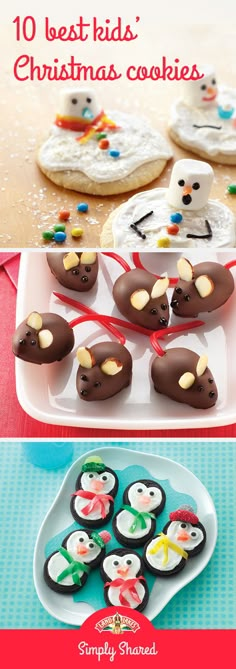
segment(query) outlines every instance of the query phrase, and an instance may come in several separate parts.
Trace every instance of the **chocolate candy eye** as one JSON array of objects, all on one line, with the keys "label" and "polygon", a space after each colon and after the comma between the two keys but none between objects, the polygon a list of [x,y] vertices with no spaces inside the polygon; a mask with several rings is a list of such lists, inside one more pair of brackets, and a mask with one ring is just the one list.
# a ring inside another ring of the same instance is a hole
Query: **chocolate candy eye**
[{"label": "chocolate candy eye", "polygon": [[88,391],[84,389],[80,391],[81,396],[87,396],[88,395]]},{"label": "chocolate candy eye", "polygon": [[166,326],[168,325],[168,321],[164,318],[162,318],[164,317],[160,318],[159,322],[161,325]]},{"label": "chocolate candy eye", "polygon": [[209,394],[209,397],[212,398],[215,396],[215,392],[211,391]]},{"label": "chocolate candy eye", "polygon": [[167,308],[167,304],[163,303],[162,305],[161,303],[161,308],[162,310],[166,310]]},{"label": "chocolate candy eye", "polygon": [[92,101],[93,100],[89,97],[87,97],[86,100],[87,103],[91,103]]},{"label": "chocolate candy eye", "polygon": [[101,382],[98,381],[94,383],[94,387],[100,387],[101,386]]},{"label": "chocolate candy eye", "polygon": [[197,389],[198,389],[199,393],[200,392],[204,390],[204,387],[201,385],[199,385]]},{"label": "chocolate candy eye", "polygon": [[73,275],[78,275],[79,273],[79,269],[73,269],[72,272]]},{"label": "chocolate candy eye", "polygon": [[91,267],[87,266],[85,267],[85,271],[89,273],[90,271],[91,273]]},{"label": "chocolate candy eye", "polygon": [[31,332],[29,331],[27,331],[26,334],[26,336],[31,336]]},{"label": "chocolate candy eye", "polygon": [[198,190],[200,188],[200,184],[198,182],[194,182],[194,185],[193,183],[192,187],[194,190]]},{"label": "chocolate candy eye", "polygon": [[213,379],[211,378],[209,378],[208,381],[211,385],[213,383]]},{"label": "chocolate candy eye", "polygon": [[27,344],[26,343],[25,339],[20,339],[19,342],[20,346],[21,345]]},{"label": "chocolate candy eye", "polygon": [[95,543],[91,542],[88,544],[88,548],[93,549],[94,548],[94,544]]},{"label": "chocolate candy eye", "polygon": [[185,181],[182,179],[178,181],[178,185],[182,187],[185,185]]},{"label": "chocolate candy eye", "polygon": [[190,297],[190,296],[187,294],[184,295],[184,300],[188,302],[188,300],[189,302],[191,298]]},{"label": "chocolate candy eye", "polygon": [[176,288],[175,292],[178,294],[181,294],[182,293],[182,289],[179,287],[180,288]]},{"label": "chocolate candy eye", "polygon": [[119,565],[119,561],[118,560],[114,560],[113,562],[113,566],[118,566]]},{"label": "chocolate candy eye", "polygon": [[158,313],[157,310],[158,309],[152,308],[150,311],[150,312],[152,315],[156,315]]},{"label": "chocolate candy eye", "polygon": [[71,104],[77,104],[78,101],[77,98],[72,98],[71,102],[73,103]]},{"label": "chocolate candy eye", "polygon": [[36,345],[36,340],[31,340],[31,345]]},{"label": "chocolate candy eye", "polygon": [[192,533],[191,531],[191,537],[194,537],[194,539],[197,535],[197,533],[193,531]]},{"label": "chocolate candy eye", "polygon": [[180,527],[183,529],[187,528],[186,527],[186,523],[181,523]]},{"label": "chocolate candy eye", "polygon": [[81,277],[81,281],[84,283],[88,282],[88,277],[85,275]]},{"label": "chocolate candy eye", "polygon": [[126,562],[126,564],[130,566],[131,564],[132,566],[132,560],[131,559],[127,559]]},{"label": "chocolate candy eye", "polygon": [[201,87],[201,90],[206,90],[206,88],[207,88],[205,84],[204,83]]},{"label": "chocolate candy eye", "polygon": [[88,377],[86,375],[82,374],[80,377],[82,381],[88,381]]}]

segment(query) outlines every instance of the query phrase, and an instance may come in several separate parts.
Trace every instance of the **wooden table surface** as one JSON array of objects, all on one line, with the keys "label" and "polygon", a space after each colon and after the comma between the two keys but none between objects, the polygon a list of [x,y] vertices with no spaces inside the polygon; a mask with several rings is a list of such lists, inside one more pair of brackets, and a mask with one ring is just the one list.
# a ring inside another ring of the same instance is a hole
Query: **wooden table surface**
[{"label": "wooden table surface", "polygon": [[[0,132],[1,158],[1,174],[0,195],[1,205],[0,228],[0,248],[47,247],[42,238],[42,231],[52,228],[57,219],[58,210],[68,208],[71,214],[65,246],[97,247],[102,226],[110,212],[128,198],[127,194],[102,198],[80,194],[55,186],[40,172],[35,160],[37,148],[48,132],[55,115],[59,91],[64,87],[62,82],[35,81],[17,82],[13,75],[13,65],[17,56],[26,53],[34,56],[35,64],[52,63],[56,56],[62,62],[68,61],[68,56],[76,52],[78,60],[86,64],[116,63],[118,69],[124,73],[129,64],[158,65],[164,54],[171,64],[177,56],[183,64],[214,62],[218,81],[230,85],[236,81],[236,65],[234,57],[235,36],[233,26],[207,25],[191,27],[170,25],[168,31],[150,21],[141,24],[139,40],[133,43],[115,44],[86,44],[76,46],[70,43],[47,43],[43,38],[43,23],[38,26],[38,34],[34,44],[14,41],[14,25],[1,26],[0,37],[5,56],[0,88],[1,127]],[[165,134],[170,105],[179,93],[178,83],[158,81],[129,82],[124,75],[118,82],[89,82],[88,87],[92,85],[105,110],[118,109],[147,117],[153,126]],[[228,184],[236,181],[236,168],[212,164],[215,174],[212,196],[227,204],[236,212],[236,197],[225,192]],[[145,188],[167,186],[173,162],[170,161],[160,178]],[[78,221],[84,230],[83,239],[77,242],[72,238],[69,231]],[[75,206],[82,200],[89,204],[88,215],[78,215]],[[173,147],[174,159],[192,156],[170,142]]]}]

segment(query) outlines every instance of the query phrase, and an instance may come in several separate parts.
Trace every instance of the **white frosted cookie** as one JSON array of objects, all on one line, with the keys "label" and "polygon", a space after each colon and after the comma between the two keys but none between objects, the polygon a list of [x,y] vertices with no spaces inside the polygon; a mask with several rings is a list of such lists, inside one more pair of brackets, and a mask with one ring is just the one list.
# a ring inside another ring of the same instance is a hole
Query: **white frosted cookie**
[{"label": "white frosted cookie", "polygon": [[41,171],[53,182],[66,188],[95,195],[108,195],[122,193],[145,185],[160,175],[168,161],[172,156],[172,152],[166,141],[159,132],[152,128],[146,120],[123,112],[115,111],[106,115],[97,102],[93,93],[86,89],[69,89],[61,93],[59,112],[52,127],[48,138],[39,149],[37,160]]},{"label": "white frosted cookie", "polygon": [[198,247],[231,247],[235,245],[235,220],[234,215],[230,209],[218,201],[208,199],[214,174],[209,164],[196,160],[184,159],[175,163],[172,171],[169,188],[158,188],[136,194],[111,213],[103,228],[101,236],[101,247],[132,248],[143,249]]},{"label": "white frosted cookie", "polygon": [[182,95],[174,104],[171,111],[171,117],[169,123],[169,133],[172,139],[179,145],[194,152],[203,158],[219,163],[232,165],[236,164],[236,89],[224,86],[217,88],[216,77],[211,65],[201,67],[206,76],[197,81],[185,81],[182,85]]}]

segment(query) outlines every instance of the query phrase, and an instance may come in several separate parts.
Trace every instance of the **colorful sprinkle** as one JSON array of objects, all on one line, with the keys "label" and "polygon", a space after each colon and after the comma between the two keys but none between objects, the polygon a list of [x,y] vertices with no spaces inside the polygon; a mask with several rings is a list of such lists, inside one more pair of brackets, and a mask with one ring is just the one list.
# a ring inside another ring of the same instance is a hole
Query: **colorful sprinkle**
[{"label": "colorful sprinkle", "polygon": [[42,233],[42,236],[44,240],[49,241],[53,239],[54,237],[54,232],[50,231],[46,231]]},{"label": "colorful sprinkle", "polygon": [[169,238],[165,237],[166,238],[161,238],[157,240],[157,247],[160,248],[169,248],[170,246],[170,242]]},{"label": "colorful sprinkle", "polygon": [[107,136],[107,134],[103,132],[96,134],[96,138],[98,141],[106,138]]},{"label": "colorful sprinkle", "polygon": [[109,155],[114,158],[118,158],[120,155],[120,151],[113,149],[109,151]]},{"label": "colorful sprinkle", "polygon": [[81,213],[86,213],[88,210],[88,204],[83,202],[82,202],[77,205],[77,211]]},{"label": "colorful sprinkle", "polygon": [[174,225],[167,226],[167,233],[171,235],[177,235],[179,232],[179,226],[176,224],[172,224]]},{"label": "colorful sprinkle", "polygon": [[60,232],[55,232],[54,237],[54,241],[57,243],[63,243],[66,239],[67,236],[65,232],[59,231]]},{"label": "colorful sprinkle", "polygon": [[108,140],[106,139],[102,139],[100,140],[98,145],[100,149],[104,150],[108,149],[110,144]]},{"label": "colorful sprinkle", "polygon": [[231,194],[236,194],[236,184],[231,184],[227,187],[227,191]]},{"label": "colorful sprinkle", "polygon": [[66,228],[65,224],[61,223],[57,223],[59,224],[55,224],[53,229],[54,229],[55,232],[64,232],[65,230],[65,226]]},{"label": "colorful sprinkle", "polygon": [[58,214],[58,219],[61,221],[66,221],[68,220],[70,216],[70,212],[67,210],[61,210]]},{"label": "colorful sprinkle", "polygon": [[170,215],[170,221],[173,223],[181,223],[183,219],[183,216],[178,212],[175,213]]},{"label": "colorful sprinkle", "polygon": [[78,238],[82,236],[84,231],[83,230],[83,229],[79,227],[75,227],[71,230],[71,234],[73,238],[74,237]]},{"label": "colorful sprinkle", "polygon": [[218,114],[220,118],[226,119],[230,119],[232,116],[234,112],[234,108],[233,107],[229,105],[225,105],[225,107],[218,106]]}]

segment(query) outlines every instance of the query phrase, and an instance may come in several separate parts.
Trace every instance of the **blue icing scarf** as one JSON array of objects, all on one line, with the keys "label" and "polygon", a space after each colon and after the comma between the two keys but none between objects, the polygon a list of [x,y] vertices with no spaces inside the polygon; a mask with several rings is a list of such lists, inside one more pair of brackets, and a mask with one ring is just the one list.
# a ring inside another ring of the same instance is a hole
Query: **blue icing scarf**
[{"label": "blue icing scarf", "polygon": [[[130,466],[123,470],[116,470],[115,472],[119,479],[119,489],[115,501],[114,514],[123,507],[123,494],[128,485],[135,481],[145,479],[151,479],[159,484],[164,488],[166,495],[166,503],[164,509],[157,518],[155,535],[161,532],[166,523],[169,521],[169,513],[184,504],[190,505],[195,512],[197,509],[195,500],[191,496],[178,492],[171,487],[169,480],[157,480],[148,470],[141,466],[136,465]],[[92,606],[96,611],[105,607],[104,596],[104,585],[99,573],[99,569],[93,569],[90,573],[86,583],[82,590],[68,597],[72,596],[75,602],[82,599]],[[45,552],[46,559],[53,552],[58,550],[67,534],[79,529],[87,529],[74,522],[46,543]],[[99,529],[98,532],[103,530],[104,528],[111,533],[112,537],[111,541],[106,546],[107,552],[123,547],[119,544],[113,535],[112,526],[112,519],[108,524]],[[149,573],[145,569],[145,575],[150,593],[156,580],[155,576]],[[142,557],[143,547],[135,549]]]}]

